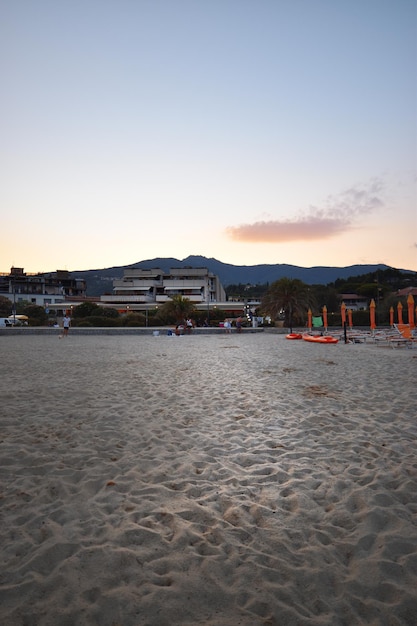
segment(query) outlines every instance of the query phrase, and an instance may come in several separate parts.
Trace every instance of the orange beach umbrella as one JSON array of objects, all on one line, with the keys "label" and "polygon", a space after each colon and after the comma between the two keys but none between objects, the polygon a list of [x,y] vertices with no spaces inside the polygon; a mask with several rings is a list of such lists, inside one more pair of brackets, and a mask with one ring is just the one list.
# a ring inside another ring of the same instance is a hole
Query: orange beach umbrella
[{"label": "orange beach umbrella", "polygon": [[372,330],[376,329],[375,314],[375,309],[376,307],[374,299],[372,299],[370,303],[369,309],[370,313],[370,327]]},{"label": "orange beach umbrella", "polygon": [[403,324],[403,319],[402,314],[403,306],[401,302],[399,301],[397,306],[398,324]]},{"label": "orange beach umbrella", "polygon": [[308,322],[307,324],[310,329],[312,328],[312,311],[309,307],[308,312]]},{"label": "orange beach umbrella", "polygon": [[352,314],[352,310],[350,309],[349,308],[347,312],[348,318],[348,324],[351,329],[353,327]]},{"label": "orange beach umbrella", "polygon": [[394,324],[394,310],[393,306],[391,306],[389,311],[390,319],[390,326],[393,326]]},{"label": "orange beach umbrella", "polygon": [[341,318],[342,326],[344,326],[346,322],[346,306],[344,302],[342,302],[341,309]]},{"label": "orange beach umbrella", "polygon": [[327,309],[326,305],[324,305],[322,310],[323,320],[323,325],[325,329],[326,330],[327,330],[328,324],[327,313]]},{"label": "orange beach umbrella", "polygon": [[408,296],[407,300],[408,312],[408,322],[410,326],[410,328],[414,328],[415,327],[414,318],[414,299],[411,293]]}]

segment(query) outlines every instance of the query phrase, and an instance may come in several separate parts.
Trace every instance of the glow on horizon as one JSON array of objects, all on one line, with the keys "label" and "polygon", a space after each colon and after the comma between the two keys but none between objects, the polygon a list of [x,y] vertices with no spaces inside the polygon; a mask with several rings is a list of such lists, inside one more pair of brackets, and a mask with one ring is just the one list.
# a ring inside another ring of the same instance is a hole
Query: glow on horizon
[{"label": "glow on horizon", "polygon": [[108,3],[97,0],[56,3],[49,0],[21,0],[17,3],[3,3],[0,33],[3,47],[0,166],[2,170],[0,272],[8,272],[11,266],[24,267],[27,272],[105,268],[160,257],[185,258],[190,255],[201,255],[236,265],[289,263],[305,267],[384,263],[394,267],[417,271],[416,110],[417,62],[416,32],[417,6],[412,0],[389,0],[341,3],[275,0],[212,3],[164,0]]}]

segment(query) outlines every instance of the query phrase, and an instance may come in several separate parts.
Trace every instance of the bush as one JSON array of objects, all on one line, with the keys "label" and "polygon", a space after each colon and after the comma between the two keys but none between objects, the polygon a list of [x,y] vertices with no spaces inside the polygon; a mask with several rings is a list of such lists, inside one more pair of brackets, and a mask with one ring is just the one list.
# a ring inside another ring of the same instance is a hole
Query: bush
[{"label": "bush", "polygon": [[106,308],[100,306],[94,302],[84,302],[74,308],[73,314],[73,318],[79,319],[83,319],[89,317],[96,316],[115,319],[119,319],[119,313],[117,309],[111,308]]},{"label": "bush", "polygon": [[72,325],[75,327],[79,326],[86,327],[115,327],[120,326],[119,320],[113,318],[100,315],[93,315],[83,318],[77,318],[72,320]]},{"label": "bush", "polygon": [[9,299],[7,297],[1,296],[0,297],[0,317],[8,317],[12,312],[13,302]]},{"label": "bush", "polygon": [[45,311],[44,307],[34,304],[31,304],[24,307],[21,313],[25,315],[29,318],[28,323],[29,326],[41,326],[46,325],[47,321],[47,315]]},{"label": "bush", "polygon": [[144,314],[138,313],[130,313],[123,317],[122,320],[122,325],[126,327],[144,327],[146,324],[146,318]]},{"label": "bush", "polygon": [[113,308],[109,308],[99,307],[99,314],[102,316],[110,318],[117,319],[120,317],[118,310]]},{"label": "bush", "polygon": [[92,302],[83,302],[83,303],[75,307],[73,313],[73,318],[84,318],[89,317],[93,315],[98,315],[100,308],[96,303]]},{"label": "bush", "polygon": [[164,320],[157,314],[148,317],[148,326],[152,327],[161,326],[165,326],[166,324],[165,320]]},{"label": "bush", "polygon": [[[353,310],[352,313],[352,319],[353,327],[370,327],[370,315],[369,310]],[[385,326],[389,325],[389,312],[382,310],[376,312],[376,320],[377,326]],[[342,327],[341,315],[340,313],[328,314],[328,327]],[[348,325],[348,316],[346,312],[346,321]]]}]

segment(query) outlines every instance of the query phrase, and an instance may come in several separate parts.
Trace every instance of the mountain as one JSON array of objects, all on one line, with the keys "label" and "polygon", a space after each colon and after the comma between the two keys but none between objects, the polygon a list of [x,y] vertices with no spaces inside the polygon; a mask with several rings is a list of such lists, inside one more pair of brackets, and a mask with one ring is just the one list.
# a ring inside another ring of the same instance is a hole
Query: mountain
[{"label": "mountain", "polygon": [[[262,284],[271,283],[284,277],[301,279],[305,284],[321,284],[326,285],[333,282],[339,278],[343,279],[390,268],[385,264],[365,265],[353,265],[345,267],[335,267],[319,266],[308,268],[285,264],[265,264],[250,266],[239,266],[223,263],[213,258],[196,255],[180,260],[173,258],[158,258],[142,261],[129,265],[96,270],[76,271],[71,272],[73,277],[85,279],[87,286],[87,295],[96,296],[111,292],[113,287],[113,280],[122,277],[125,269],[135,268],[146,269],[159,268],[167,273],[170,268],[197,267],[204,267],[219,277],[224,287],[233,284]],[[410,270],[399,270],[407,273]]]}]

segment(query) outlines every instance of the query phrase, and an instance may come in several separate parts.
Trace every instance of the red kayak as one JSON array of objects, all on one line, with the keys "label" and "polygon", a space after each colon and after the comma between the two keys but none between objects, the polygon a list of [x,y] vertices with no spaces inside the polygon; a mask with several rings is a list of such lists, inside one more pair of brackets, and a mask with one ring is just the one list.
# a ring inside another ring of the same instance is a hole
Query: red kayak
[{"label": "red kayak", "polygon": [[286,335],[286,339],[293,340],[297,340],[302,339],[302,334],[298,333],[291,333]]},{"label": "red kayak", "polygon": [[329,344],[334,344],[338,343],[339,340],[337,338],[325,335],[317,335],[303,334],[302,337],[303,340],[314,343]]}]

